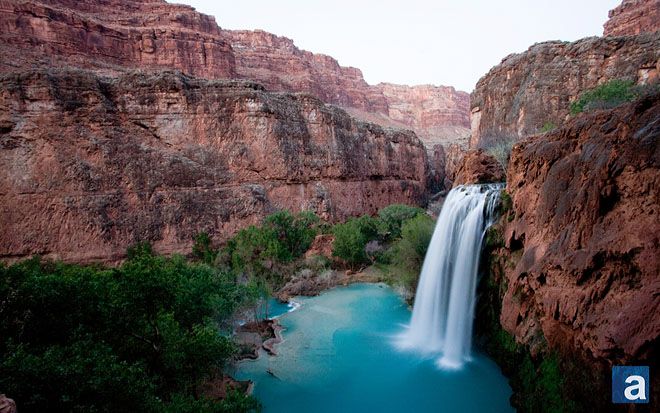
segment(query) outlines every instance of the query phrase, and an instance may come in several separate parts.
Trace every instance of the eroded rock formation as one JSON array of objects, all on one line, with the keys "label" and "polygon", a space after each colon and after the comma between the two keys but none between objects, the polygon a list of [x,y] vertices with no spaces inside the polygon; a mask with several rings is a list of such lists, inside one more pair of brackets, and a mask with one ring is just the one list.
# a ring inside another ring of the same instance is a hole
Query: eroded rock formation
[{"label": "eroded rock formation", "polygon": [[604,25],[604,36],[616,36],[637,35],[643,33],[652,33],[660,30],[660,0],[623,0],[622,4],[609,12],[609,19]]},{"label": "eroded rock formation", "polygon": [[464,185],[501,182],[505,181],[505,174],[501,164],[492,156],[479,149],[466,152],[456,173],[453,185]]},{"label": "eroded rock formation", "polygon": [[510,55],[481,78],[471,96],[472,130],[470,148],[488,147],[499,142],[519,140],[529,135],[537,133],[545,126],[559,126],[567,120],[570,104],[582,92],[610,79],[628,79],[640,83],[656,82],[660,77],[660,32],[622,37],[587,38],[571,43],[554,41],[535,44],[524,53]]},{"label": "eroded rock formation", "polygon": [[237,73],[241,78],[258,80],[271,90],[310,92],[325,102],[341,106],[358,118],[388,126],[414,130],[430,151],[436,143],[447,145],[457,143],[466,146],[469,133],[469,95],[452,87],[427,85],[417,86],[408,86],[383,83],[375,86],[367,85],[359,68],[343,67],[332,57],[298,49],[291,39],[262,31],[237,31],[225,30],[225,34],[232,44],[236,58]]},{"label": "eroded rock formation", "polygon": [[388,129],[355,120],[340,109],[325,105],[312,96],[268,93],[259,84],[233,81],[206,81],[171,72],[148,74],[136,72],[114,77],[100,77],[93,72],[77,70],[49,70],[0,76],[0,258],[15,259],[37,254],[78,261],[112,261],[122,257],[127,246],[139,240],[151,241],[158,252],[188,252],[194,235],[203,230],[220,240],[278,208],[310,209],[329,219],[374,212],[391,203],[415,204],[424,200],[428,170],[425,148],[412,132]]},{"label": "eroded rock formation", "polygon": [[157,69],[176,69],[190,75],[213,79],[236,77],[235,59],[231,45],[223,36],[213,17],[198,13],[190,6],[169,4],[161,0],[55,0],[39,1],[0,0],[0,47],[3,57],[0,62],[0,72],[9,72],[40,67],[65,66],[97,69],[107,73],[115,73],[126,68]]},{"label": "eroded rock formation", "polygon": [[428,85],[408,86],[381,83],[377,87],[384,95],[387,101],[389,118],[406,126],[413,129],[429,149],[440,143],[446,147],[452,144],[457,144],[466,149],[470,132],[469,103],[469,94],[461,91],[456,91],[453,87]]},{"label": "eroded rock formation", "polygon": [[343,107],[359,118],[386,126],[412,129],[419,134],[430,150],[434,143],[466,143],[469,132],[468,94],[449,87],[383,85],[369,86],[358,68],[343,67],[332,57],[298,49],[290,39],[262,31],[242,31],[222,30],[212,17],[196,12],[192,7],[167,3],[163,0],[138,1],[134,0],[0,0],[0,50],[4,58],[0,62],[0,72],[57,66],[91,68],[107,74],[116,74],[125,68],[156,69],[177,69],[188,75],[210,79],[236,78],[257,81],[271,91],[302,92],[312,94],[325,102]]},{"label": "eroded rock formation", "polygon": [[[590,362],[593,367],[623,364],[657,364],[660,332],[660,254],[660,94],[611,111],[601,111],[578,117],[556,131],[528,139],[514,146],[507,174],[507,191],[511,195],[513,207],[509,219],[504,220],[504,240],[511,262],[504,266],[506,280],[500,320],[504,329],[514,335],[517,341],[530,346],[533,351],[556,351],[567,359],[576,355]],[[603,395],[584,395],[609,405],[609,389],[603,389]]]}]

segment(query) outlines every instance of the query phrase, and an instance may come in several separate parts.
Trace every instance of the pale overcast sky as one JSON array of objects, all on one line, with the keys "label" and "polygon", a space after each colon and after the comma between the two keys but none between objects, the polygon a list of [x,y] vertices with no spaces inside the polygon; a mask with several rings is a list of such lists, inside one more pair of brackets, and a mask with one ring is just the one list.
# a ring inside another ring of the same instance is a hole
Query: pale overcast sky
[{"label": "pale overcast sky", "polygon": [[473,89],[478,79],[510,53],[524,51],[533,43],[548,40],[560,40],[571,41],[594,35],[602,35],[602,26],[609,10],[620,4],[620,0],[436,0],[374,1],[342,0],[326,1],[304,0],[174,0],[174,2],[189,4],[204,13],[214,15],[220,27],[230,29],[260,29],[291,38],[299,48],[332,56],[343,66],[353,66],[361,69],[368,84],[387,82],[405,84],[423,84],[450,85],[469,92]]}]

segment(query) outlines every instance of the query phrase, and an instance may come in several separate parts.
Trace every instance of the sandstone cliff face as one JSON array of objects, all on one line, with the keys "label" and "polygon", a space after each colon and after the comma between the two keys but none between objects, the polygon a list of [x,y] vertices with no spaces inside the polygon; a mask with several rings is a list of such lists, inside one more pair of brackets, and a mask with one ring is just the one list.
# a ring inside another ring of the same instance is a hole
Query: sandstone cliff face
[{"label": "sandstone cliff face", "polygon": [[414,130],[429,149],[440,143],[446,147],[452,144],[457,144],[466,149],[470,133],[469,100],[469,94],[461,91],[456,91],[453,87],[425,85],[415,86],[406,86],[382,83],[376,87],[383,93],[387,101],[389,118]]},{"label": "sandstone cliff face", "polygon": [[506,287],[500,320],[503,327],[515,336],[518,342],[530,345],[533,351],[540,350],[546,341],[550,350],[556,350],[566,357],[578,355],[588,360],[604,361],[608,364],[657,363],[660,332],[660,254],[660,94],[612,111],[602,111],[578,117],[559,130],[525,140],[514,147],[507,175],[507,191],[511,194],[513,205],[511,222],[505,222],[504,240],[514,260],[505,270]]},{"label": "sandstone cliff face", "polygon": [[90,68],[114,75],[126,68],[157,69],[177,69],[188,75],[210,79],[225,79],[234,78],[259,81],[270,91],[303,92],[311,94],[325,102],[343,107],[359,118],[386,126],[412,129],[420,134],[430,151],[434,143],[465,142],[469,133],[468,94],[449,87],[412,87],[391,85],[369,86],[359,69],[341,66],[331,57],[298,49],[290,39],[261,31],[236,31],[220,29],[212,17],[197,12],[189,6],[170,4],[162,0],[137,1],[133,0],[0,0],[0,50],[5,58],[0,61],[0,72],[55,66]]},{"label": "sandstone cliff face", "polygon": [[431,152],[433,145],[440,143],[447,145],[455,142],[466,146],[469,126],[469,95],[452,87],[425,85],[421,86],[409,86],[389,84],[368,85],[359,69],[341,66],[331,57],[298,49],[290,39],[261,31],[222,31],[232,44],[236,57],[237,74],[242,78],[260,80],[271,90],[308,92],[329,103],[339,105],[358,118],[392,127],[407,128],[415,131]]},{"label": "sandstone cliff face", "polygon": [[193,235],[203,230],[220,240],[278,208],[311,209],[329,219],[374,212],[391,203],[417,203],[423,201],[428,172],[425,148],[412,132],[391,130],[356,121],[340,109],[323,105],[318,99],[305,95],[267,93],[257,84],[232,81],[204,81],[173,73],[148,74],[130,73],[114,78],[77,70],[60,71],[50,70],[0,76],[0,252],[0,259],[16,259],[38,254],[74,261],[113,261],[121,258],[127,246],[139,240],[152,241],[156,250],[167,253],[189,251]]},{"label": "sandstone cliff face", "polygon": [[614,36],[637,35],[643,33],[652,33],[660,30],[660,0],[623,0],[622,4],[609,12],[609,19],[604,25],[604,36]]},{"label": "sandstone cliff face", "polygon": [[364,79],[360,70],[352,67],[341,67],[336,60],[329,56],[301,50],[294,45],[293,40],[262,31],[234,31],[226,30],[222,32],[228,38],[235,52],[239,77],[261,81],[270,90],[304,92],[311,93],[325,102],[369,112],[387,113],[388,105],[384,96],[376,89],[369,86]]},{"label": "sandstone cliff face", "polygon": [[453,184],[454,186],[476,184],[503,182],[505,179],[505,173],[500,163],[492,156],[486,153],[483,150],[479,149],[466,152],[457,171]]},{"label": "sandstone cliff face", "polygon": [[192,7],[169,4],[160,0],[135,1],[131,0],[59,0],[37,1],[0,0],[0,49],[4,58],[0,62],[0,73],[37,67],[70,66],[98,69],[110,73],[126,68],[177,69],[189,75],[211,78],[231,78],[236,76],[234,56],[230,43],[223,37],[213,18],[196,12]]},{"label": "sandstone cliff face", "polygon": [[546,122],[560,126],[567,118],[570,103],[578,97],[580,93],[610,79],[629,79],[641,83],[656,82],[660,76],[660,32],[653,34],[622,37],[588,38],[572,43],[548,42],[536,44],[523,53],[508,56],[480,80],[471,96],[472,130],[470,148],[487,147],[499,142],[509,140],[516,141],[528,135],[538,133]]}]

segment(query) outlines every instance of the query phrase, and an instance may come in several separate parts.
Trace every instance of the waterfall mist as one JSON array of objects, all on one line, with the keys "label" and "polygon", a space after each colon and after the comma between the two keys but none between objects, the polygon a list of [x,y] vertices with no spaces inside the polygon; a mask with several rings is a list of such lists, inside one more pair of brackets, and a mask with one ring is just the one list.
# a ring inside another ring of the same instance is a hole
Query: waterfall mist
[{"label": "waterfall mist", "polygon": [[453,369],[460,368],[470,357],[472,330],[476,298],[477,275],[482,243],[485,232],[494,221],[494,210],[503,184],[458,186],[450,191],[441,210],[422,268],[416,294],[411,322],[407,330],[400,336],[399,345],[403,348],[416,350],[426,353],[436,353],[440,356],[438,363],[441,367]]}]

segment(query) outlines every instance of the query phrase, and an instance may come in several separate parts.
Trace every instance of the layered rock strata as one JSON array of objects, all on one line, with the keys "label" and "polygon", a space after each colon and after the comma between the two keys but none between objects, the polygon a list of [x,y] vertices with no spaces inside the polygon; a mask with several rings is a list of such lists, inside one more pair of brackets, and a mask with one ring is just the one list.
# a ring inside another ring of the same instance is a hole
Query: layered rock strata
[{"label": "layered rock strata", "polygon": [[507,189],[512,201],[512,209],[504,223],[504,241],[512,261],[505,269],[505,290],[500,318],[501,324],[520,343],[530,346],[533,351],[553,350],[568,358],[576,355],[605,365],[657,363],[660,334],[660,277],[660,94],[612,111],[601,111],[577,117],[562,128],[548,134],[528,139],[514,146],[507,174]]},{"label": "layered rock strata", "polygon": [[205,230],[219,241],[278,208],[310,209],[330,220],[374,212],[391,203],[417,204],[424,201],[428,171],[425,148],[412,132],[388,129],[355,120],[340,109],[325,105],[312,96],[267,93],[257,84],[232,81],[206,81],[171,72],[148,74],[137,72],[108,78],[81,70],[52,70],[3,75],[0,79],[0,255],[1,259],[16,259],[38,254],[74,261],[113,261],[121,258],[127,246],[138,241],[151,241],[158,252],[188,252],[194,235]]},{"label": "layered rock strata", "polygon": [[554,41],[535,44],[523,53],[510,55],[481,78],[471,96],[471,148],[487,148],[501,143],[514,142],[549,127],[559,126],[568,119],[570,103],[579,97],[580,93],[611,79],[627,79],[641,84],[657,82],[660,77],[660,32],[636,36],[588,38],[571,43]]}]

